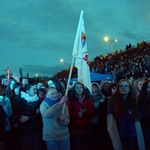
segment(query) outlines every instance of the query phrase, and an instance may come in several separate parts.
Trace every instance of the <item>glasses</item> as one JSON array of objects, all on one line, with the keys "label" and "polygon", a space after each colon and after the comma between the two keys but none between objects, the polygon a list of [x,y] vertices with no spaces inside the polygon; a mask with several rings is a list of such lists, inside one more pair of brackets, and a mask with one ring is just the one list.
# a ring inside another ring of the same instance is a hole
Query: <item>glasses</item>
[{"label": "glasses", "polygon": [[120,88],[129,88],[129,85],[119,85]]}]

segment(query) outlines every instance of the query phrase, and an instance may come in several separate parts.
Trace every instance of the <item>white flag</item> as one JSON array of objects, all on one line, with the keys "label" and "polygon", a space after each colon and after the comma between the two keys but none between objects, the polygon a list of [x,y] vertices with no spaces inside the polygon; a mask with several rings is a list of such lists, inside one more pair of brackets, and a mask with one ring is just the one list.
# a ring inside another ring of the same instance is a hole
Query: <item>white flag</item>
[{"label": "white flag", "polygon": [[91,83],[90,72],[88,64],[87,65],[88,59],[88,53],[87,48],[86,35],[85,31],[83,15],[83,11],[81,11],[80,19],[79,22],[76,36],[74,46],[73,53],[72,53],[75,58],[75,65],[78,70],[78,82],[80,82],[84,84],[89,90],[91,93]]}]

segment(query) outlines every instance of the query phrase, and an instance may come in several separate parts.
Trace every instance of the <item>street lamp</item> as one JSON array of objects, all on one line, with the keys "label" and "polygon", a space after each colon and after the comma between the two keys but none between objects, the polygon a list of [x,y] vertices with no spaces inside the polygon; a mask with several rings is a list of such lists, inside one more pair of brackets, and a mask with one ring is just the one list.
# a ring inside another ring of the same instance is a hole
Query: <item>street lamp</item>
[{"label": "street lamp", "polygon": [[113,42],[117,42],[119,40],[115,39],[108,39],[110,38],[106,36],[105,38],[104,36],[104,41],[106,41],[109,46],[110,43],[110,48],[112,53],[114,53]]},{"label": "street lamp", "polygon": [[65,60],[61,58],[60,61],[60,62],[64,63],[65,67],[66,70],[67,68],[66,61]]}]

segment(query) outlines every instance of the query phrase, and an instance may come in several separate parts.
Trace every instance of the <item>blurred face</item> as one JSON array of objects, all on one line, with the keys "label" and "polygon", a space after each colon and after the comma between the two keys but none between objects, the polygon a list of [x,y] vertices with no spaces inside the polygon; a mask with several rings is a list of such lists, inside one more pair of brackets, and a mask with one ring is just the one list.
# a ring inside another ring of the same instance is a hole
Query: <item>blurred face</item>
[{"label": "blurred face", "polygon": [[36,88],[39,89],[40,89],[40,88],[43,84],[42,83],[38,83]]},{"label": "blurred face", "polygon": [[75,93],[78,95],[82,95],[83,91],[83,88],[81,84],[76,84],[75,87]]},{"label": "blurred face", "polygon": [[147,86],[147,93],[149,93],[150,95],[150,81]]},{"label": "blurred face", "polygon": [[123,82],[120,82],[119,89],[120,94],[125,95],[127,95],[130,91],[129,87],[129,83],[125,81],[121,81]]},{"label": "blurred face", "polygon": [[93,85],[92,86],[92,94],[95,95],[99,93],[99,88],[97,86]]},{"label": "blurred face", "polygon": [[50,80],[48,82],[48,86],[50,87],[54,87],[55,89],[55,87],[54,83]]},{"label": "blurred face", "polygon": [[10,89],[12,90],[14,87],[15,83],[16,82],[12,80],[11,82],[10,80]]},{"label": "blurred face", "polygon": [[141,91],[144,81],[139,81],[137,87],[139,91]]},{"label": "blurred face", "polygon": [[57,100],[59,95],[58,94],[57,90],[52,88],[50,89],[49,90],[46,95],[46,97],[47,97],[53,100]]},{"label": "blurred face", "polygon": [[26,92],[30,95],[28,96],[32,96],[36,95],[37,92],[35,86],[31,86],[31,88]]},{"label": "blurred face", "polygon": [[28,79],[23,79],[22,82],[23,86],[24,85],[28,84]]},{"label": "blurred face", "polygon": [[134,79],[133,77],[130,77],[129,81],[132,86]]},{"label": "blurred face", "polygon": [[109,88],[109,84],[105,83],[107,84],[103,84],[103,88],[106,92]]},{"label": "blurred face", "polygon": [[115,93],[117,88],[115,86],[113,87],[112,87],[111,91],[113,95]]},{"label": "blurred face", "polygon": [[16,95],[19,95],[20,93],[20,87],[18,87],[14,89]]}]

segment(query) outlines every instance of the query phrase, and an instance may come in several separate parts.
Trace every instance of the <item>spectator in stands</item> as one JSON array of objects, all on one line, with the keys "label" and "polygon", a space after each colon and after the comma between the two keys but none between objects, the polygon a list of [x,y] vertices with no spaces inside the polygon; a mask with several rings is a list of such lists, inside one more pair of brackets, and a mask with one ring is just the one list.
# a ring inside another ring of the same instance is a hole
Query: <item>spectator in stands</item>
[{"label": "spectator in stands", "polygon": [[63,115],[62,113],[63,105],[67,105],[65,104],[64,104],[68,99],[68,97],[66,95],[64,96],[60,99],[57,89],[53,87],[49,87],[47,90],[46,97],[40,106],[40,111],[42,115],[43,125],[43,140],[46,141],[47,150],[70,150],[70,142],[68,125],[70,121],[69,116],[69,114],[67,106],[66,106]]}]

